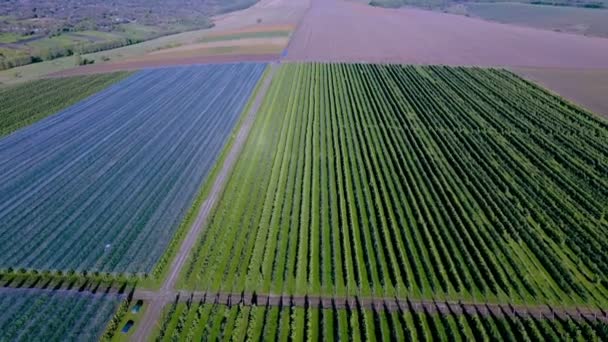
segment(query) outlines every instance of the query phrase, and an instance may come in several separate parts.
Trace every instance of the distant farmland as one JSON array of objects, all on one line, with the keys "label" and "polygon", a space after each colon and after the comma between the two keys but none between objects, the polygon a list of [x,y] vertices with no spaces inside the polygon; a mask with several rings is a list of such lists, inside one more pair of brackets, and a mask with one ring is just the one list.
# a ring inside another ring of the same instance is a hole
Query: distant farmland
[{"label": "distant farmland", "polygon": [[535,303],[606,303],[608,271],[606,206],[608,202],[608,124],[510,73],[493,69],[332,64],[286,64],[279,70],[222,199],[183,276],[183,286],[206,291],[336,295],[438,298]]},{"label": "distant farmland", "polygon": [[0,289],[0,341],[91,341],[98,340],[119,304],[121,299],[118,295],[81,293],[69,293],[42,291],[27,289]]},{"label": "distant farmland", "polygon": [[410,8],[390,9],[369,6],[355,1],[333,0],[311,0],[312,6],[291,38],[286,59],[298,62],[362,62],[434,65],[503,67],[508,66],[594,68],[608,68],[608,45],[603,38],[566,34],[520,26],[508,25],[462,16]]},{"label": "distant farmland", "polygon": [[166,248],[225,144],[266,65],[260,64],[227,64],[141,71],[126,79],[61,112],[0,140],[0,191],[2,198],[0,205],[0,268],[119,272],[149,272]]},{"label": "distant farmland", "polygon": [[503,23],[524,25],[544,29],[577,33],[595,36],[608,37],[608,11],[594,9],[559,6],[545,6],[520,3],[472,3],[463,4],[467,14],[484,19]]}]

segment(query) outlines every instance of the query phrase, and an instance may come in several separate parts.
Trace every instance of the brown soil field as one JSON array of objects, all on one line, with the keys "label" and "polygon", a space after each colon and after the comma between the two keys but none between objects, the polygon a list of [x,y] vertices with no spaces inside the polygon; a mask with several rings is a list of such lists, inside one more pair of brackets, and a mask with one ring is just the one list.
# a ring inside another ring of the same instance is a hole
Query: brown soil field
[{"label": "brown soil field", "polygon": [[293,31],[296,27],[295,23],[293,24],[285,24],[269,25],[269,24],[249,26],[241,28],[230,30],[215,31],[205,36],[206,37],[216,37],[229,36],[246,33],[268,32],[281,31]]},{"label": "brown soil field", "polygon": [[51,74],[47,77],[52,77],[107,72],[176,65],[211,63],[243,62],[254,61],[269,61],[278,60],[288,43],[288,37],[273,38],[253,38],[206,42],[192,44],[154,51],[147,54],[118,61],[94,65],[83,66]]},{"label": "brown soil field", "polygon": [[137,70],[147,68],[157,68],[169,66],[207,64],[231,63],[242,62],[271,62],[279,59],[279,54],[250,54],[246,55],[242,54],[184,57],[174,56],[156,59],[144,59],[130,60],[119,62],[83,66],[78,68],[68,69],[47,75],[46,77],[63,77],[88,74],[103,73],[126,70]]},{"label": "brown soil field", "polygon": [[261,0],[251,7],[240,11],[231,12],[223,15],[217,16],[213,18],[214,26],[210,31],[219,31],[238,30],[247,27],[251,27],[262,24],[265,25],[295,25],[299,22],[310,6],[310,0]]},{"label": "brown soil field", "polygon": [[255,50],[249,52],[253,52],[256,50],[261,50],[265,52],[275,52],[280,53],[286,46],[288,42],[288,37],[279,37],[277,38],[251,38],[231,40],[222,40],[188,45],[167,49],[152,52],[143,58],[150,56],[163,56],[187,53],[191,53],[208,55],[213,54],[225,54],[224,50],[227,52],[236,51],[241,52],[244,50]]},{"label": "brown soil field", "polygon": [[525,78],[537,83],[569,100],[578,104],[588,110],[608,118],[608,69],[574,69],[552,68],[509,68],[514,72]]},{"label": "brown soil field", "polygon": [[153,53],[116,62],[111,62],[107,65],[111,65],[120,67],[125,64],[135,65],[144,63],[158,65],[163,65],[164,62],[170,65],[177,63],[182,65],[181,61],[195,61],[193,64],[210,62],[215,63],[218,61],[227,61],[229,62],[238,61],[239,56],[246,59],[243,61],[250,61],[252,57],[261,56],[263,60],[267,60],[267,56],[273,56],[273,60],[277,58],[284,49],[286,43],[277,45],[272,43],[245,44],[241,45],[236,41],[231,45],[215,46],[213,45],[207,46],[208,43],[202,44],[188,45],[171,49],[158,51]]},{"label": "brown soil field", "polygon": [[415,9],[384,9],[341,0],[312,0],[312,5],[293,36],[288,48],[288,61],[337,61],[360,62],[494,66],[529,66],[587,68],[608,68],[608,39],[590,37],[497,23],[461,16]]},{"label": "brown soil field", "polygon": [[145,68],[179,65],[214,63],[267,61],[277,60],[289,41],[287,37],[274,37],[272,38],[251,38],[188,44],[181,46],[153,51],[144,55],[98,64],[81,66],[49,74],[45,77],[58,77],[125,70],[134,70]]}]

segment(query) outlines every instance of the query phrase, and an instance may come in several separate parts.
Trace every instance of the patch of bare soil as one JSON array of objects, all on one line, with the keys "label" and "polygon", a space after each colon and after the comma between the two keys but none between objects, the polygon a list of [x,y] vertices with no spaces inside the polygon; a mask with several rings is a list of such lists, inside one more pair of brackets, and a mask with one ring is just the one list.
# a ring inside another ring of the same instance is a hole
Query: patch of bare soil
[{"label": "patch of bare soil", "polygon": [[575,69],[553,68],[511,68],[511,70],[521,76],[539,84],[573,102],[595,113],[608,118],[608,69]]},{"label": "patch of bare soil", "polygon": [[288,44],[288,37],[274,37],[272,38],[250,38],[230,40],[223,40],[192,44],[178,47],[151,52],[148,56],[163,55],[170,55],[188,52],[194,52],[199,51],[203,52],[208,51],[209,54],[221,53],[224,47],[226,51],[230,51],[231,48],[237,50],[250,49],[254,49],[267,46],[267,47],[279,52]]},{"label": "patch of bare soil", "polygon": [[272,25],[262,24],[250,26],[245,27],[231,30],[227,30],[217,31],[209,34],[204,37],[216,37],[229,36],[247,33],[269,32],[282,31],[292,31],[296,28],[295,22],[292,24],[282,24]]},{"label": "patch of bare soil", "polygon": [[312,6],[293,36],[288,48],[287,60],[298,61],[332,61],[455,65],[500,66],[529,66],[591,68],[608,68],[608,39],[589,37],[496,23],[456,15],[413,9],[384,9],[341,0],[312,0]]},{"label": "patch of bare soil", "polygon": [[310,6],[310,0],[261,0],[253,6],[243,10],[229,13],[214,17],[213,20],[215,26],[211,31],[218,31],[237,30],[246,27],[251,27],[259,25],[296,25],[300,20]]}]

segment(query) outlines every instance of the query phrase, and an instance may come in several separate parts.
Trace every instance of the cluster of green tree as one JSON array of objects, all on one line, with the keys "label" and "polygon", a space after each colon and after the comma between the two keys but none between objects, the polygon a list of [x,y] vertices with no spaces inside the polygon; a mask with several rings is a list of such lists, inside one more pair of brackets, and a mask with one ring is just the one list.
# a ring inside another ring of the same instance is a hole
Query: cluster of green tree
[{"label": "cluster of green tree", "polygon": [[[373,6],[395,8],[406,6],[411,6],[429,9],[444,9],[450,6],[458,4],[477,3],[493,3],[499,1],[489,0],[408,0],[372,0],[368,3]],[[506,0],[505,2],[527,3],[535,5],[543,5],[552,6],[571,7],[590,8],[599,9],[606,8],[606,3],[601,0],[585,0],[581,1],[575,0],[536,0],[512,1]]]},{"label": "cluster of green tree", "polygon": [[372,6],[391,8],[397,8],[405,6],[409,6],[422,8],[427,9],[435,9],[444,8],[454,3],[452,0],[372,0],[368,3]]},{"label": "cluster of green tree", "polygon": [[[83,43],[82,42],[71,45],[37,49],[28,55],[24,55],[17,57],[0,57],[0,70],[5,70],[34,63],[51,60],[58,58],[72,56],[78,54],[83,55],[113,49],[143,42],[144,41],[158,38],[164,36],[183,32],[183,30],[166,30],[159,32],[146,35],[142,37],[130,37],[103,41]],[[209,21],[200,22],[196,28],[208,28],[214,25]],[[87,61],[89,65],[95,62],[91,59],[83,59],[80,61]]]},{"label": "cluster of green tree", "polygon": [[0,285],[4,287],[10,287],[21,288],[25,287],[34,288],[75,288],[83,290],[92,286],[98,288],[106,287],[119,288],[121,292],[128,287],[133,287],[148,275],[141,276],[134,274],[117,274],[106,272],[93,272],[69,270],[65,271],[57,270],[45,270],[41,271],[21,268],[17,269],[8,268],[0,270]]},{"label": "cluster of green tree", "polygon": [[535,0],[531,0],[529,4],[542,5],[558,6],[571,7],[594,8],[605,8],[604,3],[596,1],[586,2],[581,2],[559,1],[536,0]]},{"label": "cluster of green tree", "polygon": [[10,58],[0,58],[0,70],[4,70],[29,64],[34,63],[34,61],[33,57],[28,55],[29,56],[22,56]]},{"label": "cluster of green tree", "polygon": [[83,65],[94,64],[95,62],[95,60],[86,58],[83,58],[80,54],[76,54],[75,57],[75,64],[79,66],[79,65]]},{"label": "cluster of green tree", "polygon": [[84,54],[93,53],[125,46],[142,42],[145,39],[124,38],[114,40],[90,43],[83,44],[81,43],[69,46],[39,49],[32,53],[31,55],[14,58],[0,59],[0,70],[4,70],[8,69],[33,63],[41,62],[63,57],[71,56],[77,54]]}]

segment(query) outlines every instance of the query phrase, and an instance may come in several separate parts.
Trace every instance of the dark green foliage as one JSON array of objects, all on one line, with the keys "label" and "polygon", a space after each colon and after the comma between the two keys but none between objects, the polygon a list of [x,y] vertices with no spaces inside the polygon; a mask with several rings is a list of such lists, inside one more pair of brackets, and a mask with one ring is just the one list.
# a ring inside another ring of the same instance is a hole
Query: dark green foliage
[{"label": "dark green foliage", "polygon": [[285,64],[278,73],[223,197],[185,274],[188,283],[195,289],[304,294],[311,293],[417,296],[425,298],[439,294],[455,299],[490,298],[504,302],[514,299],[547,303],[566,300],[578,303],[604,303],[608,295],[601,281],[608,278],[608,262],[605,212],[608,201],[608,122],[584,111],[505,70],[492,69],[355,64]]},{"label": "dark green foliage", "polygon": [[[311,340],[336,340],[347,341],[353,338],[369,341],[403,340],[406,335],[409,340],[430,341],[483,341],[525,341],[578,340],[593,341],[603,337],[607,324],[599,320],[589,321],[569,318],[565,320],[545,318],[522,317],[518,315],[509,317],[483,313],[448,314],[430,313],[426,311],[399,311],[394,312],[358,308],[344,309],[321,309],[316,307],[260,306],[229,306],[217,304],[187,303],[174,303],[167,306],[160,331],[154,336],[156,341],[177,341],[203,338],[211,341],[220,340],[260,340],[260,336],[289,336],[297,341],[306,336]],[[334,329],[326,336],[327,330],[311,323],[313,318],[331,314],[335,317],[346,315],[350,319],[333,321]],[[458,321],[458,326],[450,324],[449,320]],[[303,328],[299,323],[303,318],[305,322]],[[416,337],[407,334],[415,330]]]},{"label": "dark green foliage", "polygon": [[485,3],[489,4],[494,3],[526,3],[534,5],[554,6],[563,7],[575,7],[595,9],[601,9],[606,7],[606,1],[584,0],[508,0],[504,1],[498,0],[371,0],[369,5],[381,7],[396,8],[406,6],[410,6],[428,9],[445,9],[454,5],[462,5],[478,3]]},{"label": "dark green foliage", "polygon": [[89,96],[124,78],[130,74],[126,72],[117,73],[39,80],[5,88],[0,88],[0,137],[40,120]]}]

